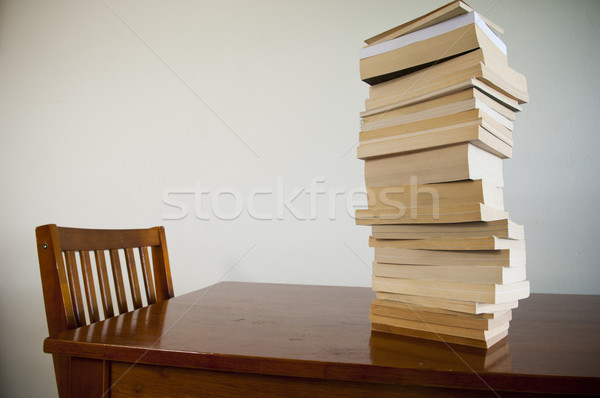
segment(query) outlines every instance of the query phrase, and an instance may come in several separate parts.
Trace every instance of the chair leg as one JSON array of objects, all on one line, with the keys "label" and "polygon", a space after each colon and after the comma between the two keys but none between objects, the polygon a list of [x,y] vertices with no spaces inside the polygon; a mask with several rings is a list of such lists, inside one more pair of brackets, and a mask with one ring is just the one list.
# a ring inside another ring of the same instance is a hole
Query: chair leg
[{"label": "chair leg", "polygon": [[69,398],[69,383],[70,361],[70,357],[62,355],[53,354],[54,367],[59,397],[62,398]]},{"label": "chair leg", "polygon": [[110,385],[109,376],[110,372],[109,367],[110,362],[102,360],[58,355],[53,355],[59,398],[98,398],[107,396],[108,390]]}]

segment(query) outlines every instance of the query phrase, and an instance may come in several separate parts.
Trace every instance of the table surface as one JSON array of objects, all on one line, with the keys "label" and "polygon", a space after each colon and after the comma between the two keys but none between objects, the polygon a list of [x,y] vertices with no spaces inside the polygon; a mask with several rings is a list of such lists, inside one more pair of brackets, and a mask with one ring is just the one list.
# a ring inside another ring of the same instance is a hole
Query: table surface
[{"label": "table surface", "polygon": [[373,293],[369,288],[224,282],[94,324],[58,334],[45,340],[44,352],[117,361],[291,376],[357,381],[515,391],[520,390],[543,392],[582,393],[600,392],[600,296],[533,294],[514,310],[508,337],[489,350],[485,350],[380,333],[371,331],[368,315]]}]

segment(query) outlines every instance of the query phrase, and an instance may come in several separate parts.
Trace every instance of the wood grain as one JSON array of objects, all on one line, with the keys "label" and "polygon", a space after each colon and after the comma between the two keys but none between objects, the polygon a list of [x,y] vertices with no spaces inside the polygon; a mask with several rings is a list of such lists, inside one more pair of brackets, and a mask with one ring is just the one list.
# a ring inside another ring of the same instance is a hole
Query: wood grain
[{"label": "wood grain", "polygon": [[[168,368],[150,365],[137,365],[133,367],[127,364],[115,363],[112,370],[112,376],[119,381],[111,389],[111,398],[139,397],[150,398],[195,398],[201,396],[217,398],[226,398],[238,396],[253,398],[284,397],[296,398],[313,397],[330,397],[337,398],[382,396],[383,397],[455,397],[498,397],[493,391],[479,390],[458,390],[445,388],[376,383],[370,383],[294,377],[281,377],[257,374],[213,371],[194,369]],[[502,396],[510,398],[513,394]]]}]

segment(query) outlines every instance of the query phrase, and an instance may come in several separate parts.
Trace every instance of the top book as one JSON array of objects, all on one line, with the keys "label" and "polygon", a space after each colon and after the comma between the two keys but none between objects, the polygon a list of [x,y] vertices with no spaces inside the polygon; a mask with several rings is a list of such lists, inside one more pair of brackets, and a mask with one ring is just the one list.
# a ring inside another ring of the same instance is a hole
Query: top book
[{"label": "top book", "polygon": [[473,24],[477,25],[500,51],[505,55],[507,54],[506,44],[494,33],[484,21],[482,16],[475,11],[467,13],[439,23],[435,25],[389,40],[374,45],[366,46],[360,50],[360,59],[368,58],[408,46],[412,44],[436,37],[451,31]]},{"label": "top book", "polygon": [[460,15],[421,29],[400,36],[392,35],[390,39],[377,42],[360,50],[360,65],[361,79],[371,85],[376,84],[399,77],[480,48],[485,54],[488,61],[488,66],[500,72],[508,69],[506,44],[492,31],[481,15],[473,11]]},{"label": "top book", "polygon": [[[424,28],[428,27],[475,10],[463,1],[453,1],[433,11],[375,36],[365,40],[368,45],[375,45],[385,41],[393,39]],[[484,17],[482,17],[486,24],[498,33],[503,34],[503,29]]]}]

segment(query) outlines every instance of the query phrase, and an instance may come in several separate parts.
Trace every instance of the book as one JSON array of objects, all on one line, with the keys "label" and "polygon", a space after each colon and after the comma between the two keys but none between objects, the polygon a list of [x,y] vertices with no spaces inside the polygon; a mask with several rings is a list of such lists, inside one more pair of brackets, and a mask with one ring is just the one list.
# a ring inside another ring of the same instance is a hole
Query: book
[{"label": "book", "polygon": [[504,210],[503,190],[493,184],[483,180],[469,180],[445,183],[423,184],[416,184],[416,177],[414,183],[400,186],[382,187],[375,187],[367,189],[368,207],[367,213],[371,210],[388,210],[393,211],[412,208],[442,206],[440,207],[457,206],[467,204],[476,204],[481,203],[500,210]]},{"label": "book", "polygon": [[385,277],[409,279],[436,280],[452,282],[482,283],[501,284],[508,284],[522,281],[526,279],[526,266],[517,267],[453,265],[449,266],[427,265],[393,264],[377,262],[373,262],[373,270],[374,274],[380,277]]},{"label": "book", "polygon": [[509,329],[509,323],[508,321],[492,329],[486,330],[471,329],[462,327],[443,325],[418,321],[387,317],[371,313],[369,317],[372,323],[383,324],[387,324],[391,326],[428,332],[455,336],[478,340],[482,340],[486,341]]},{"label": "book", "polygon": [[529,285],[529,281],[523,281],[507,284],[496,284],[453,282],[430,280],[404,279],[400,278],[379,277],[374,274],[372,280],[372,290],[393,293],[408,294],[442,298],[464,301],[471,301],[483,303],[496,304],[509,302],[522,299],[529,297],[530,290]]},{"label": "book", "polygon": [[479,28],[505,57],[507,54],[507,49],[505,44],[496,33],[495,34],[485,22],[484,17],[473,10],[464,14],[455,16],[410,33],[376,43],[372,43],[361,49],[359,55],[360,59],[363,59],[379,55],[403,48],[424,41],[435,38],[439,41],[444,41],[446,33],[460,29],[469,25],[473,25]]},{"label": "book", "polygon": [[416,224],[372,225],[372,236],[377,239],[433,239],[487,237],[494,236],[502,238],[517,239],[524,239],[524,229],[522,225],[519,225],[507,219],[488,222],[476,222],[445,224]]},{"label": "book", "polygon": [[510,301],[505,303],[493,304],[455,300],[444,298],[431,297],[387,292],[378,292],[376,294],[376,298],[382,301],[386,301],[404,304],[416,305],[430,308],[434,310],[446,310],[471,314],[473,315],[494,313],[516,308],[518,307],[518,301]]},{"label": "book", "polygon": [[480,109],[496,122],[508,129],[512,131],[516,113],[512,110],[491,98],[474,87],[471,87],[460,91],[432,99],[383,112],[363,116],[361,127],[361,131],[366,131],[408,123],[411,123],[433,118],[462,112],[475,109]]},{"label": "book", "polygon": [[526,262],[526,251],[521,249],[495,250],[469,251],[450,251],[411,249],[387,247],[375,247],[375,261],[379,262],[397,264],[431,265],[470,266],[492,266],[515,267],[525,266]]},{"label": "book", "polygon": [[[368,45],[373,45],[402,36],[417,30],[423,29],[455,17],[469,12],[474,11],[469,5],[461,1],[453,1],[445,5],[424,15],[365,40]],[[486,18],[482,17],[485,23],[496,32],[503,33],[503,29]]]},{"label": "book", "polygon": [[369,243],[370,247],[388,247],[414,249],[435,250],[462,250],[471,251],[494,250],[525,249],[525,241],[512,239],[500,238],[493,236],[487,237],[461,238],[425,239],[378,239],[370,238]]},{"label": "book", "polygon": [[421,184],[482,179],[498,187],[503,187],[502,163],[500,158],[470,143],[464,143],[455,145],[409,153],[405,153],[371,159],[365,161],[365,180],[367,188],[387,186],[397,186],[410,184],[416,179]]},{"label": "book", "polygon": [[468,13],[388,41],[366,47],[360,50],[360,69],[361,79],[371,85],[377,84],[421,69],[473,50],[479,48],[487,55],[488,61],[495,69],[502,70],[508,67],[506,56],[506,46],[498,36],[490,29],[476,12],[472,11]]},{"label": "book", "polygon": [[[497,369],[510,367],[511,361],[509,346],[504,338],[501,343],[489,348],[478,348],[466,345],[459,345],[453,344],[451,353],[454,354],[449,356],[448,340],[443,342],[397,334],[388,332],[373,331],[369,339],[370,354],[372,362],[385,366],[391,366],[407,368],[414,368],[431,361],[444,364],[449,369],[459,371],[463,370],[467,371],[472,370],[479,372],[492,369]],[[487,342],[477,341],[480,345]],[[413,330],[409,332],[420,332]],[[451,338],[460,338],[451,336]]]},{"label": "book", "polygon": [[511,309],[496,313],[494,317],[486,317],[461,313],[441,313],[428,311],[427,307],[421,307],[398,303],[393,303],[394,305],[390,305],[383,301],[375,299],[370,308],[370,314],[381,316],[412,321],[422,322],[430,324],[444,325],[479,330],[490,330],[503,325],[512,319],[512,313]]},{"label": "book", "polygon": [[379,142],[384,140],[401,136],[416,135],[428,132],[441,131],[449,129],[477,124],[482,126],[491,133],[511,146],[513,145],[513,139],[512,130],[504,126],[483,110],[478,108],[468,110],[405,123],[391,123],[390,125],[384,126],[375,123],[373,128],[368,129],[363,127],[359,135],[359,143]]},{"label": "book", "polygon": [[[420,88],[411,88],[406,92],[396,92],[387,96],[368,98],[365,102],[365,111],[361,112],[361,116],[369,116],[419,103],[444,96],[470,88],[474,88],[488,96],[510,110],[517,112],[521,110],[511,99],[500,91],[494,88],[479,78],[470,77],[462,75],[449,85],[450,80],[443,82],[432,87]],[[473,67],[473,73],[477,73],[482,68]]]},{"label": "book", "polygon": [[519,101],[526,102],[527,96],[527,88],[525,78],[516,72],[509,73],[505,72],[501,74],[494,71],[486,65],[484,55],[481,50],[476,50],[440,64],[373,86],[369,87],[369,97],[365,102],[365,110],[360,116],[365,116],[401,107],[446,95],[471,87],[475,87],[513,111],[520,111]]},{"label": "book", "polygon": [[487,349],[504,339],[508,334],[508,329],[505,330],[485,340],[476,339],[444,334],[444,333],[419,330],[390,325],[383,323],[371,322],[371,330],[376,331],[430,340],[453,344],[457,344],[461,345]]},{"label": "book", "polygon": [[467,125],[443,127],[438,130],[418,132],[413,135],[409,134],[365,142],[362,142],[357,149],[357,157],[361,160],[388,155],[405,153],[438,147],[464,143],[470,143],[483,149],[503,159],[512,157],[512,145],[497,137],[481,126],[478,121],[474,121],[471,125]]},{"label": "book", "polygon": [[[506,312],[510,312],[511,308],[500,308],[493,312],[485,313],[472,313],[429,306],[423,306],[408,302],[402,302],[394,300],[388,300],[377,298],[372,299],[372,308],[375,304],[380,307],[386,307],[390,310],[398,310],[407,311],[426,312],[430,314],[439,314],[465,317],[476,319],[497,320],[502,317],[503,317]],[[393,317],[395,315],[388,315]]]},{"label": "book", "polygon": [[426,120],[361,132],[359,138],[360,144],[357,150],[358,158],[363,159],[392,154],[408,152],[442,146],[469,142],[501,158],[510,158],[512,154],[512,132],[489,117],[485,112],[476,109],[473,110]]},{"label": "book", "polygon": [[441,223],[458,223],[482,221],[490,221],[508,219],[508,212],[481,204],[468,204],[464,205],[443,207],[424,207],[405,209],[398,209],[395,211],[384,209],[377,210],[361,209],[355,211],[355,220],[358,225],[397,224],[418,224]]}]

